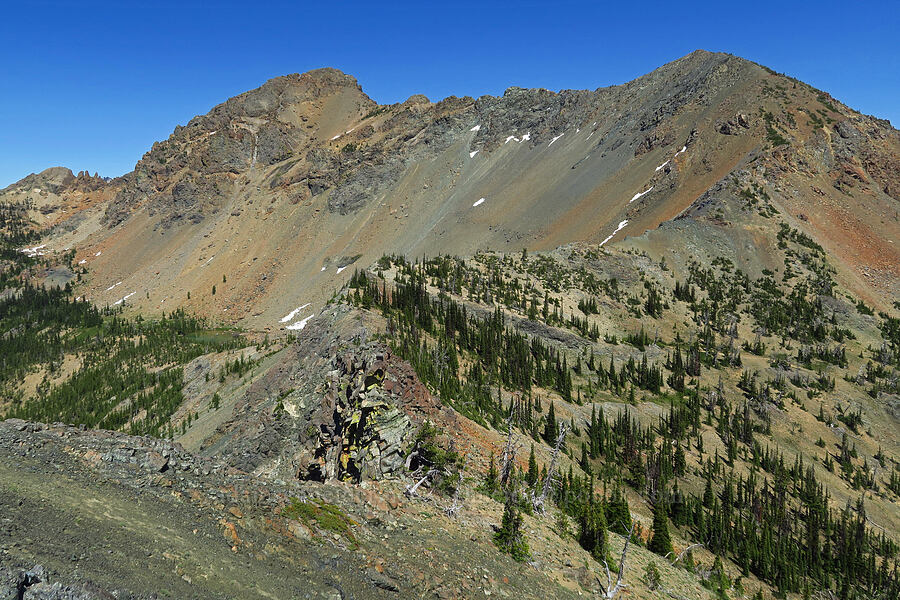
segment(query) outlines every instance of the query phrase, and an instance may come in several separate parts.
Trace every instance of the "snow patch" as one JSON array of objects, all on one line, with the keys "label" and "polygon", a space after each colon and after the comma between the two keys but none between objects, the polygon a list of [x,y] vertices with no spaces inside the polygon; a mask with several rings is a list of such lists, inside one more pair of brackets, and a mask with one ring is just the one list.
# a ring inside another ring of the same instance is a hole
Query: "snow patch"
[{"label": "snow patch", "polygon": [[294,318],[300,311],[304,309],[310,305],[310,303],[307,303],[293,310],[280,320],[281,323],[285,323],[290,321],[294,319]]},{"label": "snow patch", "polygon": [[324,272],[326,270],[326,266],[322,266],[320,270],[320,272]]},{"label": "snow patch", "polygon": [[484,203],[485,202],[485,198],[482,197],[471,206],[476,207]]},{"label": "snow patch", "polygon": [[668,160],[666,161],[657,167],[656,167],[655,171],[657,172],[664,168],[665,166],[669,164],[670,161]]},{"label": "snow patch", "polygon": [[347,266],[345,266],[337,268],[336,273],[337,274],[339,274],[347,268]]},{"label": "snow patch", "polygon": [[112,305],[119,305],[126,301],[127,299],[136,294],[136,292],[131,292],[119,300],[113,303],[115,304]]},{"label": "snow patch", "polygon": [[83,260],[80,260],[78,264],[81,265],[81,264],[85,264],[87,262],[86,259],[81,259]]},{"label": "snow patch", "polygon": [[120,281],[112,285],[104,291],[110,291],[124,282]]},{"label": "snow patch", "polygon": [[614,236],[617,233],[627,225],[628,219],[621,221],[615,231],[602,241],[600,244],[601,247],[606,243],[610,241]]},{"label": "snow patch", "polygon": [[686,151],[686,145],[682,147],[682,149],[677,152],[674,156],[677,156]]},{"label": "snow patch", "polygon": [[564,133],[561,134],[553,138],[552,139],[548,145],[549,146],[547,147],[552,146],[552,144],[562,137],[563,137]]},{"label": "snow patch", "polygon": [[650,192],[653,188],[653,186],[651,186],[651,187],[644,191],[636,194],[632,197],[629,203],[631,203]]},{"label": "snow patch", "polygon": [[32,248],[23,248],[18,251],[32,258],[38,256],[44,256],[46,253],[41,250],[47,246],[47,244],[43,244]]},{"label": "snow patch", "polygon": [[470,129],[470,131],[475,132],[479,131],[481,127],[481,125],[479,124],[474,126]]},{"label": "snow patch", "polygon": [[520,142],[525,141],[529,141],[530,139],[530,132],[527,133],[521,137]]},{"label": "snow patch", "polygon": [[516,136],[512,135],[511,135],[507,137],[504,143],[504,145],[507,143],[511,142],[509,141],[514,141],[518,142],[519,140]]},{"label": "snow patch", "polygon": [[476,150],[469,153],[470,158],[473,158],[477,153],[478,155],[479,150]]},{"label": "snow patch", "polygon": [[97,251],[99,252],[96,252],[94,256],[97,257],[99,257],[102,253],[102,251]]},{"label": "snow patch", "polygon": [[342,134],[338,134],[331,138],[331,141],[337,140],[341,135]]},{"label": "snow patch", "polygon": [[285,327],[285,329],[290,330],[301,330],[305,327],[309,320],[310,320],[316,315],[314,314],[306,317],[300,321],[292,324]]}]

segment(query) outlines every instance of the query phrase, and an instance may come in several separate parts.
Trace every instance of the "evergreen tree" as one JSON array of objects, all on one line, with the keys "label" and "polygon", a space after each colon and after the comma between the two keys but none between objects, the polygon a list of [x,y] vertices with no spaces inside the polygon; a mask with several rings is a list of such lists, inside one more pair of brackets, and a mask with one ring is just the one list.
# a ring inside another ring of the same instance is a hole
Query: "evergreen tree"
[{"label": "evergreen tree", "polygon": [[579,521],[579,544],[597,560],[605,560],[608,550],[608,537],[606,515],[602,504],[594,499],[593,492],[590,492],[589,501],[583,507]]},{"label": "evergreen tree", "polygon": [[554,403],[551,402],[546,419],[544,431],[544,438],[548,443],[553,444],[555,443],[558,432],[558,428],[555,413]]},{"label": "evergreen tree", "polygon": [[530,487],[534,487],[538,480],[539,474],[534,448],[534,444],[532,442],[528,464],[528,470],[526,476],[526,481]]},{"label": "evergreen tree", "polygon": [[499,473],[497,468],[495,456],[493,452],[491,452],[489,468],[485,481],[485,487],[488,493],[493,493],[497,490],[498,486]]},{"label": "evergreen tree", "polygon": [[514,498],[515,493],[508,493],[506,501],[500,529],[494,535],[494,544],[503,552],[509,554],[516,560],[522,562],[529,556],[529,548],[521,531],[522,517]]},{"label": "evergreen tree", "polygon": [[654,515],[651,536],[648,546],[649,550],[659,555],[664,556],[673,551],[672,545],[668,529],[668,519],[666,505],[664,500],[659,498],[654,507]]}]

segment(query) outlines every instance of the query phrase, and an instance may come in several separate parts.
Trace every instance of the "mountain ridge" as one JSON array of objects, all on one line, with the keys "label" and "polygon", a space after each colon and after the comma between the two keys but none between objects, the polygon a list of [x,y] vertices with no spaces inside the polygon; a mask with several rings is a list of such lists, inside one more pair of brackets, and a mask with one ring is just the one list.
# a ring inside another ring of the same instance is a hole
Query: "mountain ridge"
[{"label": "mountain ridge", "polygon": [[[357,255],[370,262],[385,252],[470,254],[482,247],[548,249],[573,241],[594,242],[638,235],[682,214],[720,180],[761,156],[781,172],[802,169],[811,157],[790,155],[810,144],[833,146],[832,137],[864,145],[870,157],[865,166],[827,158],[807,175],[823,171],[846,191],[861,183],[878,185],[888,197],[900,195],[891,165],[900,164],[900,134],[848,109],[817,90],[734,55],[698,50],[627,83],[589,91],[508,88],[502,96],[449,97],[434,103],[416,95],[399,104],[379,105],[366,95],[355,78],[330,68],[276,77],[176,127],[169,138],[155,143],[131,172],[78,194],[61,186],[58,197],[71,203],[46,221],[71,232],[59,241],[65,246],[89,245],[81,259],[100,267],[100,280],[140,271],[140,280],[159,274],[166,294],[140,306],[146,310],[175,296],[204,295],[198,281],[186,279],[192,260],[204,265],[215,247],[238,256],[244,247],[275,261],[281,273],[307,273],[299,278],[312,283],[314,303],[322,303],[338,281],[315,274],[344,267]],[[220,319],[236,310],[258,314],[270,322],[290,305],[266,296],[290,294],[284,282],[271,291],[269,271],[252,265],[241,275],[235,295],[259,297],[258,306],[217,302]],[[103,247],[136,245],[154,262],[130,260],[121,269],[101,267]],[[880,288],[862,293],[883,307],[900,274],[889,269]],[[284,249],[308,257],[285,270]],[[861,266],[850,266],[861,292],[868,286]],[[883,161],[871,142],[886,141],[893,149]],[[207,300],[191,303],[194,309],[209,314],[213,307]],[[7,197],[28,195],[14,184],[3,191]],[[220,276],[247,262],[228,259]],[[814,103],[816,107],[792,109],[790,102]],[[94,292],[103,297],[107,284],[97,281]],[[814,118],[811,132],[796,120]],[[816,122],[833,132],[822,140]],[[877,243],[880,253],[897,242]],[[202,277],[203,287],[213,286],[212,277]],[[200,239],[185,229],[201,227]],[[161,274],[174,266],[176,273],[167,279]],[[252,316],[241,321],[264,326]],[[273,243],[262,245],[263,230]],[[793,145],[783,136],[798,135]],[[159,233],[148,238],[147,227]]]}]

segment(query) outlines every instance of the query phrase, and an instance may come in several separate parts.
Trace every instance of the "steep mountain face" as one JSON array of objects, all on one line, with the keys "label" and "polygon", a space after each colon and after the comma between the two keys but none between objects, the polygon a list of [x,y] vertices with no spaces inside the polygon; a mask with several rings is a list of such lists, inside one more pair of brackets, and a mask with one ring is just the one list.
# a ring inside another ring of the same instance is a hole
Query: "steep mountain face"
[{"label": "steep mountain face", "polygon": [[[3,191],[6,201],[48,195],[59,209],[38,222],[56,226],[46,238],[52,250],[75,247],[88,276],[84,295],[100,303],[112,302],[133,291],[130,302],[151,311],[179,305],[251,327],[277,329],[282,316],[306,302],[316,309],[349,277],[348,264],[367,265],[383,254],[430,255],[445,253],[468,255],[479,249],[548,249],[573,241],[598,242],[638,235],[674,218],[695,201],[734,179],[764,181],[771,199],[838,258],[839,278],[876,305],[887,306],[898,293],[898,173],[900,137],[887,123],[855,113],[821,92],[733,56],[697,51],[627,84],[590,91],[508,90],[502,97],[448,98],[435,104],[418,95],[398,105],[380,106],[367,97],[353,78],[331,69],[277,78],[196,118],[150,150],[131,173],[105,184],[76,186],[66,177],[37,193],[34,175]],[[104,291],[120,280],[124,288]]]}]

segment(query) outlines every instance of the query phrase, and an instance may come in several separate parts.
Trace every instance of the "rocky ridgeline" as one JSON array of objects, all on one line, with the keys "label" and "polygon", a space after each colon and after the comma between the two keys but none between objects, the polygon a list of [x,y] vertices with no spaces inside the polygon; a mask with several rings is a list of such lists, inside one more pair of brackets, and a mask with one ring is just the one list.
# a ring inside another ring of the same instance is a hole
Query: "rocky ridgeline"
[{"label": "rocky ridgeline", "polygon": [[337,480],[355,483],[395,478],[406,472],[406,456],[421,423],[427,418],[451,430],[456,419],[455,413],[443,405],[421,382],[410,365],[397,357],[381,342],[343,343],[362,330],[353,329],[346,335],[317,337],[324,328],[312,323],[304,338],[299,356],[291,356],[283,368],[273,370],[277,375],[247,393],[248,399],[238,407],[232,420],[222,426],[202,453],[218,455],[225,462],[245,472],[260,475],[279,481],[322,481]]},{"label": "rocky ridgeline", "polygon": [[[327,210],[341,214],[352,213],[396,183],[410,166],[429,161],[455,143],[470,136],[472,150],[494,151],[514,138],[517,143],[543,145],[574,126],[597,132],[597,147],[608,146],[610,152],[623,145],[636,155],[674,140],[674,134],[663,124],[691,102],[703,103],[738,80],[746,70],[759,68],[733,56],[698,51],[625,85],[589,91],[510,88],[500,97],[460,98],[452,96],[433,104],[419,94],[398,105],[380,106],[363,93],[355,78],[330,68],[276,78],[258,88],[231,99],[176,129],[169,139],[157,143],[121,181],[121,188],[105,214],[110,226],[122,222],[134,209],[145,205],[166,215],[166,225],[185,220],[195,223],[224,206],[227,199],[241,195],[254,170],[263,177],[263,186],[294,203],[327,193]],[[319,115],[315,112],[337,97],[341,99],[348,131],[329,138],[322,130],[334,115]]]},{"label": "rocky ridgeline", "polygon": [[39,456],[50,442],[67,442],[66,451],[82,459],[87,466],[97,468],[103,465],[104,470],[125,476],[153,475],[189,472],[200,475],[238,473],[234,469],[195,456],[185,451],[176,443],[156,438],[130,436],[120,432],[105,430],[88,430],[82,427],[74,427],[59,423],[49,425],[24,421],[19,419],[10,419],[0,424],[0,447],[4,447],[14,454],[31,457]]},{"label": "rocky ridgeline", "polygon": [[35,565],[28,569],[11,569],[0,565],[0,600],[104,600],[128,598],[138,600],[136,596],[118,593],[112,594],[89,583],[70,585],[57,581],[40,565]]}]

